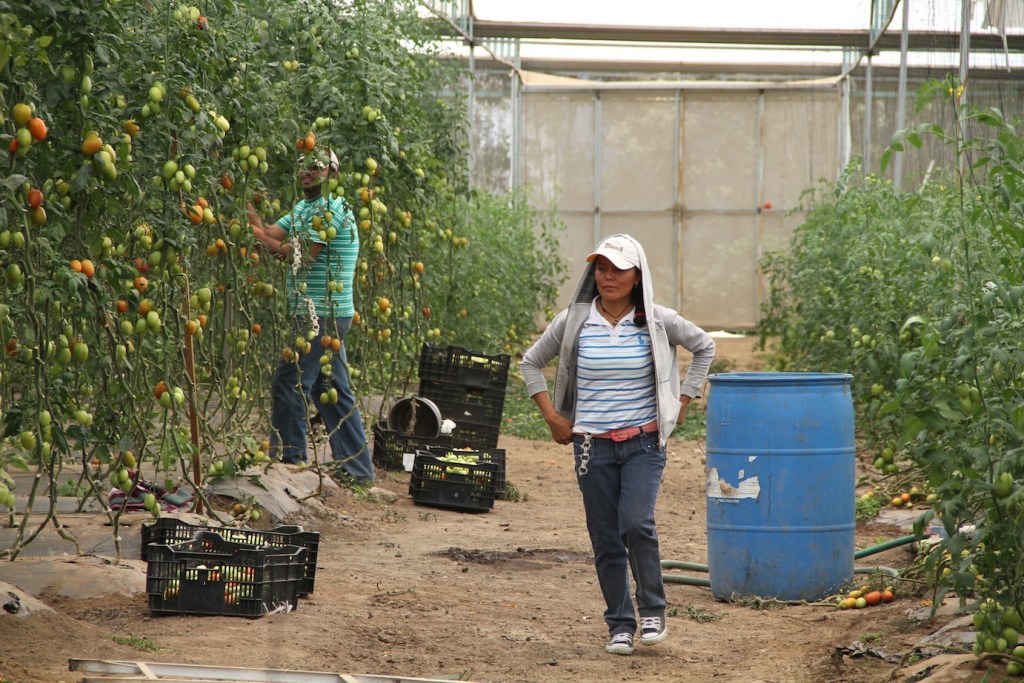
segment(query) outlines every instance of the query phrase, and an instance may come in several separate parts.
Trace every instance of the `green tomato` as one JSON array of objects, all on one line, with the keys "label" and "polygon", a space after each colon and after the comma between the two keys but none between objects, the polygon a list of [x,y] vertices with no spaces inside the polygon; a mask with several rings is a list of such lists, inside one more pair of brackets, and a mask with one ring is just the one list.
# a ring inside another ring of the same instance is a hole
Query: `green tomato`
[{"label": "green tomato", "polygon": [[5,270],[5,279],[8,286],[13,289],[20,287],[24,280],[24,276],[20,267],[17,263],[9,263]]},{"label": "green tomato", "polygon": [[994,492],[997,498],[1005,498],[1009,496],[1013,489],[1014,483],[1014,478],[1012,473],[1003,471],[1005,472],[1000,473],[994,483]]}]

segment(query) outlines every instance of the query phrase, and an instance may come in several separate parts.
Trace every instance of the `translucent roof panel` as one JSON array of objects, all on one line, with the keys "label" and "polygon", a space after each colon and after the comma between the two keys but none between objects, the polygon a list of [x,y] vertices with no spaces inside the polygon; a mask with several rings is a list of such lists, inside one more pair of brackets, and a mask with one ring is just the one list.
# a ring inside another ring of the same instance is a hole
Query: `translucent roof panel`
[{"label": "translucent roof panel", "polygon": [[842,2],[824,2],[820,0],[787,0],[783,2],[765,2],[761,0],[736,0],[720,2],[681,2],[677,0],[632,0],[628,2],[598,2],[583,0],[473,0],[473,13],[480,20],[533,23],[558,23],[624,26],[647,26],[705,28],[723,27],[761,29],[781,28],[848,29],[866,28],[870,22],[870,0],[846,0]]},{"label": "translucent roof panel", "polygon": [[[787,0],[783,2],[765,2],[761,0],[728,0],[717,2],[680,2],[676,0],[632,0],[628,2],[595,2],[591,0],[472,0],[472,11],[477,20],[517,23],[572,24],[631,27],[648,26],[685,28],[759,29],[768,30],[800,29],[837,30],[865,30],[871,27],[871,0],[844,0],[840,2],[824,2],[820,0]],[[1019,32],[1024,26],[1024,0],[977,0],[971,3],[971,32],[997,32],[1000,16],[1008,32]],[[959,31],[963,0],[909,0],[911,31]],[[902,10],[897,10],[888,29],[899,30],[902,26]],[[890,1],[889,5],[898,7],[898,3]]]},{"label": "translucent roof panel", "polygon": [[[546,71],[585,71],[588,63],[600,69],[677,72],[691,74],[735,71],[740,73],[779,74],[801,70],[806,76],[843,74],[863,57],[871,35],[884,28],[885,40],[875,44],[873,65],[882,68],[900,65],[899,34],[902,29],[904,4],[895,0],[849,0],[834,3],[820,0],[686,2],[677,0],[633,0],[627,3],[586,0],[474,0],[469,4],[478,36],[494,36],[517,39],[514,55],[528,68]],[[905,0],[912,43],[906,63],[912,67],[947,70],[959,67],[959,37],[965,1],[968,5],[971,34],[985,40],[972,39],[969,57],[970,68],[1018,72],[1024,68],[1024,50],[1020,49],[1024,28],[1024,0]]]}]

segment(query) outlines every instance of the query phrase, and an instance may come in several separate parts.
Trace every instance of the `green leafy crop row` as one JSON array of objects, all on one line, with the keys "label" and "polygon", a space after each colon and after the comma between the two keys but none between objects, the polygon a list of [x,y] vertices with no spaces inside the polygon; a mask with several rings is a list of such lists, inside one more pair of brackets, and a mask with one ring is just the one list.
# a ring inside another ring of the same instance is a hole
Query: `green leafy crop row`
[{"label": "green leafy crop row", "polygon": [[[959,121],[977,126],[984,132],[971,140],[929,124],[898,134],[890,151],[912,152],[926,135],[936,136],[956,149],[959,167],[936,170],[907,193],[870,174],[857,183],[858,171],[853,167],[836,183],[807,194],[807,221],[797,229],[789,253],[771,255],[763,264],[772,284],[760,334],[778,340],[776,361],[781,370],[851,372],[859,432],[864,435],[879,477],[921,485],[931,506],[916,523],[919,531],[938,516],[948,536],[924,564],[941,589],[952,588],[963,598],[990,606],[985,627],[996,633],[1018,621],[1024,601],[1024,405],[1024,171],[1024,140],[1019,119],[1008,119],[996,110],[974,111],[958,108]],[[932,83],[919,97],[958,95],[955,82]],[[1007,649],[999,637],[980,637],[978,651]]]}]

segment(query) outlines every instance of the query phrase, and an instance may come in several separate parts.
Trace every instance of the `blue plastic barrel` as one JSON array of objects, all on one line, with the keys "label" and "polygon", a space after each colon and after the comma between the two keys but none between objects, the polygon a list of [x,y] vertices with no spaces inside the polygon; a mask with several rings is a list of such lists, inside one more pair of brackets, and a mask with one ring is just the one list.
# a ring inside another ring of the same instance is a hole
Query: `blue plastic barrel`
[{"label": "blue plastic barrel", "polygon": [[853,407],[850,390],[851,374],[742,372],[711,375],[707,410],[707,509],[708,565],[712,594],[720,600],[744,595],[813,601],[829,594],[853,576],[855,535],[855,452]]}]

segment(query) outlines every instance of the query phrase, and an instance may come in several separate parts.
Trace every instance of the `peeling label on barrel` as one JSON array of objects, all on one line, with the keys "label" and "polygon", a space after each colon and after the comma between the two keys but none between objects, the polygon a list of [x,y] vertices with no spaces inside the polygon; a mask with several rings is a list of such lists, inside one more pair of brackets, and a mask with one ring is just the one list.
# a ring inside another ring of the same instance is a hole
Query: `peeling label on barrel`
[{"label": "peeling label on barrel", "polygon": [[742,498],[759,499],[760,487],[758,477],[754,476],[744,479],[741,471],[735,486],[720,476],[717,468],[707,468],[706,473],[706,489],[708,498],[725,499],[733,500]]}]

